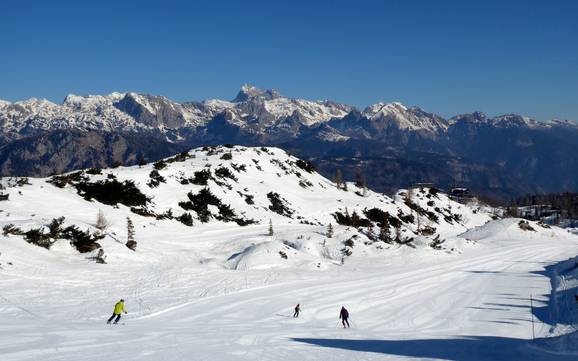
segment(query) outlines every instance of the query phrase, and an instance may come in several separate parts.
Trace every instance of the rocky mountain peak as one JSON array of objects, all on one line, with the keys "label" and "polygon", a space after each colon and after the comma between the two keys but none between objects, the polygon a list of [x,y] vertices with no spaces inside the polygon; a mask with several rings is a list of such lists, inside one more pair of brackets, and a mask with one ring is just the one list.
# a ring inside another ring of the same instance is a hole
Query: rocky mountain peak
[{"label": "rocky mountain peak", "polygon": [[241,88],[237,95],[233,101],[234,102],[242,102],[254,100],[271,100],[283,97],[277,90],[267,89],[263,90],[248,84],[244,84]]}]

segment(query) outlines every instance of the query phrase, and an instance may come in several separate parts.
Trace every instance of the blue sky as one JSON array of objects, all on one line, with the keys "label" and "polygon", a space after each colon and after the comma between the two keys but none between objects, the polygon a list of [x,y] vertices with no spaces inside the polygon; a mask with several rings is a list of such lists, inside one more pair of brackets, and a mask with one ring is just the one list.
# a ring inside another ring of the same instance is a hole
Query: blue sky
[{"label": "blue sky", "polygon": [[133,91],[164,95],[178,101],[218,98],[231,99],[244,82],[264,88],[273,88],[288,96],[312,99],[330,99],[363,107],[378,101],[398,101],[446,116],[477,110],[493,115],[514,112],[542,119],[578,119],[578,1],[268,1],[120,1],[5,1],[0,8],[0,98],[12,101],[33,97],[47,98],[58,103],[68,94],[101,94],[116,91]]}]

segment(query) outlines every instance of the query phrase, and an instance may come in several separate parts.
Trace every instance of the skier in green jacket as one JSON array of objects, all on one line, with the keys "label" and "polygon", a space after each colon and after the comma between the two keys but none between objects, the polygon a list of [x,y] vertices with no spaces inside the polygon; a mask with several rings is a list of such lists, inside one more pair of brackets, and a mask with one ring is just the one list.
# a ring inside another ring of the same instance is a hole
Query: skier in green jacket
[{"label": "skier in green jacket", "polygon": [[121,317],[123,311],[126,315],[127,313],[127,312],[124,307],[124,301],[122,298],[120,301],[115,304],[114,310],[112,316],[108,319],[107,324],[110,324],[112,320],[116,317],[116,319],[113,324],[117,324]]}]

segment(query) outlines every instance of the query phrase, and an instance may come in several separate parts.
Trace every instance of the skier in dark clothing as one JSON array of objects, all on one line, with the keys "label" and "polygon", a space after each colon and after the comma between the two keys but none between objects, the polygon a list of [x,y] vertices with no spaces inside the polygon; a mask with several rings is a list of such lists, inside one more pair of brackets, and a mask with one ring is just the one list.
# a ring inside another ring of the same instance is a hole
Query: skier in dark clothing
[{"label": "skier in dark clothing", "polygon": [[127,312],[124,307],[124,301],[122,298],[120,301],[115,304],[114,310],[112,316],[108,319],[107,324],[110,324],[112,320],[116,317],[116,319],[113,324],[117,324],[121,317],[123,311],[126,315],[127,313]]},{"label": "skier in dark clothing", "polygon": [[346,328],[350,327],[348,320],[349,316],[349,312],[343,306],[340,312],[340,316],[339,316],[342,321],[343,327]]},{"label": "skier in dark clothing", "polygon": [[294,318],[298,318],[300,313],[300,304],[297,304],[294,309],[294,313],[293,316]]}]

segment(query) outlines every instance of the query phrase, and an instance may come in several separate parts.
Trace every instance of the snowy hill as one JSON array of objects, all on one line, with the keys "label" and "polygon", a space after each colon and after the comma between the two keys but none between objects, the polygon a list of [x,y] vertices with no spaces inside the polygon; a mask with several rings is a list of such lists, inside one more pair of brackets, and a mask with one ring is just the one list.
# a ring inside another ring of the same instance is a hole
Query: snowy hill
[{"label": "snowy hill", "polygon": [[[107,218],[115,220],[104,238],[99,241],[108,256],[107,245],[115,245],[123,231],[125,217],[134,217],[137,227],[147,228],[147,235],[162,234],[169,229],[184,236],[195,230],[216,227],[234,228],[239,226],[262,229],[271,221],[273,225],[308,225],[317,231],[308,230],[299,237],[280,239],[264,237],[265,242],[256,245],[252,239],[235,245],[235,250],[214,261],[225,267],[262,267],[258,261],[240,261],[241,258],[256,258],[255,254],[272,253],[275,261],[268,266],[281,266],[289,264],[278,256],[280,252],[290,252],[289,263],[295,257],[314,266],[339,261],[348,254],[376,256],[397,244],[422,248],[447,239],[490,220],[481,206],[465,206],[448,199],[445,195],[429,189],[413,190],[411,196],[400,196],[395,200],[351,183],[339,187],[316,172],[309,163],[298,159],[277,148],[219,147],[196,149],[149,165],[101,170],[87,170],[45,179],[29,179],[30,183],[14,187],[9,180],[6,185],[11,199],[3,204],[7,217],[2,224],[13,224],[24,232],[37,227],[44,227],[53,219],[65,217],[66,221],[97,232],[94,226],[97,211],[102,210]],[[337,229],[335,239],[325,239],[323,230],[331,224]],[[21,213],[24,206],[34,214],[33,218]],[[110,255],[110,262],[119,255]]]},{"label": "snowy hill", "polygon": [[[317,174],[310,164],[275,148],[221,146],[195,149],[153,164],[109,169],[91,169],[48,178],[6,178],[2,181],[10,200],[0,202],[0,286],[3,290],[0,296],[0,352],[3,360],[98,360],[119,358],[125,360],[195,359],[228,360],[316,360],[449,359],[470,360],[505,359],[572,360],[576,352],[559,341],[573,344],[568,325],[578,313],[566,310],[563,318],[557,317],[578,284],[562,262],[576,250],[578,237],[559,229],[514,219],[492,220],[492,210],[480,204],[461,205],[432,188],[401,190],[392,198],[352,184],[337,184]],[[122,317],[123,326],[108,326],[105,322],[118,298],[125,298],[129,314]],[[528,296],[534,294],[536,337],[557,336],[532,343]],[[338,329],[338,311],[344,304],[350,310],[352,329]],[[127,216],[133,221],[136,247],[128,248]],[[291,308],[300,302],[303,312],[300,318],[291,318]],[[551,287],[556,274],[565,279]]]}]

